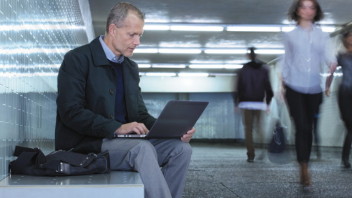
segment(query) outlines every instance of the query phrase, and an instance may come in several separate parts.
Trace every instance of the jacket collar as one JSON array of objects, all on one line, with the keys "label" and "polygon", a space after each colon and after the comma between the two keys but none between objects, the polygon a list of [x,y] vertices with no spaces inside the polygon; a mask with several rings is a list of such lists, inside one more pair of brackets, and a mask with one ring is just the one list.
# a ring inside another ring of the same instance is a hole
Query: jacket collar
[{"label": "jacket collar", "polygon": [[109,65],[109,61],[106,57],[105,53],[99,40],[99,37],[96,37],[89,45],[89,46],[91,49],[92,57],[94,64],[94,65],[98,66]]}]

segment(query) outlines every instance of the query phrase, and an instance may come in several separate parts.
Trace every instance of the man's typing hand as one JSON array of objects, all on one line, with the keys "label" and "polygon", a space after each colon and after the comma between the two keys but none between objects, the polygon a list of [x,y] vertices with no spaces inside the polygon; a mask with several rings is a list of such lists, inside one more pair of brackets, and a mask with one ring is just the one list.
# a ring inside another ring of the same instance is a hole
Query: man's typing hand
[{"label": "man's typing hand", "polygon": [[130,123],[124,124],[119,127],[115,132],[117,134],[127,134],[131,133],[142,134],[147,134],[149,131],[143,123],[132,122]]}]

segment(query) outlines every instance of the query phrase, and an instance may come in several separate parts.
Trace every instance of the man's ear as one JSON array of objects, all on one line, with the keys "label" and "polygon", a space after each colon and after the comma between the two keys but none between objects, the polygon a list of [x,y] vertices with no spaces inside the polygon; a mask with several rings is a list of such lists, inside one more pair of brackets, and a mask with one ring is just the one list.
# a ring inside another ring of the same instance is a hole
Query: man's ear
[{"label": "man's ear", "polygon": [[108,30],[109,32],[107,33],[112,33],[110,34],[114,35],[116,30],[117,30],[117,28],[115,24],[110,24],[108,28]]}]

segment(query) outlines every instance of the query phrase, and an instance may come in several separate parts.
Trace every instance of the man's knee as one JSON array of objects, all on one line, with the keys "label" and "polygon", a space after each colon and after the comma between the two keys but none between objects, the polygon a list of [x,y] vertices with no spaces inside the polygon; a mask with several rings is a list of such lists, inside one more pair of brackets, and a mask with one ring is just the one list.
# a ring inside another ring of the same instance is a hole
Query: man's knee
[{"label": "man's knee", "polygon": [[135,150],[139,153],[143,154],[147,153],[152,154],[156,156],[157,155],[155,149],[155,148],[149,141],[143,140],[141,142],[140,140],[133,150]]},{"label": "man's knee", "polygon": [[192,154],[192,148],[190,144],[189,143],[179,142],[181,143],[177,145],[177,149],[181,152],[180,153],[186,157],[190,158]]}]

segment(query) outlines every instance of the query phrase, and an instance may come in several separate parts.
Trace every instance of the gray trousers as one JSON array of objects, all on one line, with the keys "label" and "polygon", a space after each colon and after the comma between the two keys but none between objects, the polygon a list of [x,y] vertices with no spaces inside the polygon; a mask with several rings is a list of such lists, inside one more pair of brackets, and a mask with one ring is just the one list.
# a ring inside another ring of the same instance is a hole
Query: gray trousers
[{"label": "gray trousers", "polygon": [[145,188],[145,198],[181,198],[183,193],[187,172],[191,159],[192,149],[189,143],[185,143],[178,139],[153,139],[149,140],[121,138],[117,138],[115,139],[104,139],[101,150],[104,151],[109,151],[110,157],[110,166],[112,170],[117,170],[138,171],[140,175]]}]

